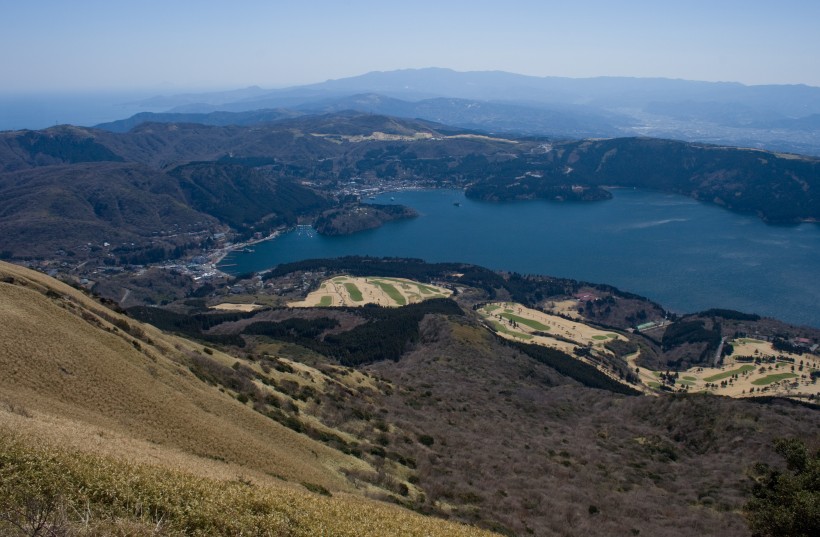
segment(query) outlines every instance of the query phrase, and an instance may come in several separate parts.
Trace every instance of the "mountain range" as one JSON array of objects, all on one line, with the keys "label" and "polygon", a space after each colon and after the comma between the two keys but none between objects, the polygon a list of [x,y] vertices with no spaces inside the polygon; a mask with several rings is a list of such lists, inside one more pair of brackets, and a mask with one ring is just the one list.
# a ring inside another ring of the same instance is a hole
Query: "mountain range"
[{"label": "mountain range", "polygon": [[[245,238],[317,216],[340,202],[336,193],[350,180],[383,184],[408,184],[465,188],[468,196],[488,200],[522,199],[599,200],[611,197],[603,186],[643,187],[686,195],[737,211],[753,213],[774,224],[818,220],[818,159],[769,152],[645,138],[623,138],[552,141],[544,138],[499,136],[431,122],[354,112],[279,118],[245,126],[192,123],[139,123],[126,133],[64,125],[40,131],[13,131],[0,134],[0,252],[6,257],[43,257],[59,252],[109,252],[99,247],[107,242],[123,256],[134,258],[134,250],[152,252],[151,260],[201,246],[206,237],[229,230]],[[255,113],[238,114],[249,121]]]},{"label": "mountain range", "polygon": [[[532,78],[504,73],[462,73],[435,69],[378,73],[289,90],[248,90],[153,99],[175,111],[145,114],[95,128],[70,126],[0,133],[0,259],[0,290],[0,534],[17,535],[609,535],[751,535],[770,522],[816,531],[817,491],[799,489],[818,459],[818,330],[720,308],[678,316],[650,300],[603,284],[496,271],[460,262],[430,264],[418,259],[356,257],[307,260],[231,277],[213,268],[223,253],[301,224],[327,234],[350,233],[416,214],[408,208],[364,203],[369,193],[403,187],[455,187],[480,200],[544,199],[581,203],[609,199],[608,186],[636,187],[680,194],[781,225],[820,220],[820,159],[756,147],[810,148],[819,111],[816,87],[757,87],[664,80]],[[730,147],[699,140],[743,135],[752,147]],[[684,139],[695,128],[698,142],[633,135],[667,129]]]},{"label": "mountain range", "polygon": [[[153,108],[166,106],[171,113],[241,112],[264,109],[287,109],[289,113],[318,113],[350,109],[365,112],[424,119],[462,127],[502,133],[547,135],[556,137],[649,136],[820,155],[820,144],[816,130],[806,126],[816,124],[816,115],[820,113],[820,88],[801,85],[774,85],[746,86],[738,83],[616,77],[577,79],[554,77],[534,77],[502,72],[458,72],[437,67],[373,73],[298,87],[270,90],[256,87],[226,92],[155,97],[142,103]],[[116,122],[109,128],[124,129],[124,124]]]}]

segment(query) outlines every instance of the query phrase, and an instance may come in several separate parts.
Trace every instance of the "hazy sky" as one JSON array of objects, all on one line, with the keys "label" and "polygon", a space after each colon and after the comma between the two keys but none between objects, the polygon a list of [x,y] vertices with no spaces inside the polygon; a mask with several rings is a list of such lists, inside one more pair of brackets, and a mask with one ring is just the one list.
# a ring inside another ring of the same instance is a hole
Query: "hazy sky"
[{"label": "hazy sky", "polygon": [[162,88],[170,92],[205,88],[272,87],[324,81],[373,71],[437,66],[461,70],[500,70],[539,76],[591,77],[601,75],[680,78],[715,81],[739,81],[747,84],[798,83],[820,86],[820,0],[808,0],[564,1],[417,0],[413,1],[307,0],[286,2],[271,0],[0,0],[0,91],[30,91],[76,89],[137,89]]}]

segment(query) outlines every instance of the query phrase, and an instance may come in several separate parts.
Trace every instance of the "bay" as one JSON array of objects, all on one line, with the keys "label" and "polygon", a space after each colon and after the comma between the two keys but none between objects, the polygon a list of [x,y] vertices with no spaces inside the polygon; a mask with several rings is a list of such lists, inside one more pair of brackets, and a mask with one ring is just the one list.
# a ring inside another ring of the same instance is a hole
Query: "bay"
[{"label": "bay", "polygon": [[776,318],[793,323],[820,327],[820,226],[812,223],[787,228],[770,226],[751,215],[741,215],[682,196],[631,189],[613,189],[613,200],[591,203],[561,203],[542,200],[492,203],[469,200],[459,190],[398,191],[377,196],[376,203],[398,203],[415,208],[421,215],[415,219],[388,223],[380,228],[342,237],[323,237],[303,227],[254,246],[254,252],[232,252],[222,262],[220,269],[233,274],[267,269],[282,263],[306,259],[355,255],[414,257],[433,262],[456,261],[473,263],[493,269],[565,277],[610,285],[650,298],[676,313],[693,312],[711,308],[727,308]]},{"label": "bay", "polygon": [[0,93],[0,130],[42,129],[61,124],[89,126],[125,118],[140,112],[162,110],[144,105],[136,101],[154,95],[145,91],[134,91],[39,93]]}]

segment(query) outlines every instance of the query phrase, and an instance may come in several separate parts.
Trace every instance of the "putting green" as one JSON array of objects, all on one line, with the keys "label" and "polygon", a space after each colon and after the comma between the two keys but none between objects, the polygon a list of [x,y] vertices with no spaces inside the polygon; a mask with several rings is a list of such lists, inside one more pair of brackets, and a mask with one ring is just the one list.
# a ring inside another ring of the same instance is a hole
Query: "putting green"
[{"label": "putting green", "polygon": [[322,296],[320,300],[319,306],[322,307],[328,307],[332,305],[332,297],[330,296]]}]

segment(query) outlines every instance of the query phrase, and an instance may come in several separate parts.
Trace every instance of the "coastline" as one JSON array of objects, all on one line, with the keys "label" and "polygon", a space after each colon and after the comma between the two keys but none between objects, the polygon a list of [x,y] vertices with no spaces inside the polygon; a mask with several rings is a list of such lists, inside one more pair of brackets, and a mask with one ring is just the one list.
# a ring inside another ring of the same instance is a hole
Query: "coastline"
[{"label": "coastline", "polygon": [[[219,274],[225,276],[231,276],[217,267],[229,253],[236,251],[241,250],[250,246],[275,239],[282,235],[295,229],[296,226],[280,227],[267,236],[259,239],[254,239],[216,249],[204,254],[208,259],[208,264]],[[456,190],[464,192],[465,188],[439,187],[409,186],[398,186],[393,188],[381,188],[363,193],[357,193],[362,199],[361,203],[370,203],[372,197],[397,192],[429,190]]]},{"label": "coastline", "polygon": [[254,239],[240,243],[236,243],[211,251],[206,254],[208,261],[214,271],[223,276],[230,277],[230,275],[219,269],[218,265],[223,261],[226,256],[232,252],[246,248],[250,246],[274,239],[293,228],[278,228],[269,235],[259,239]]}]

